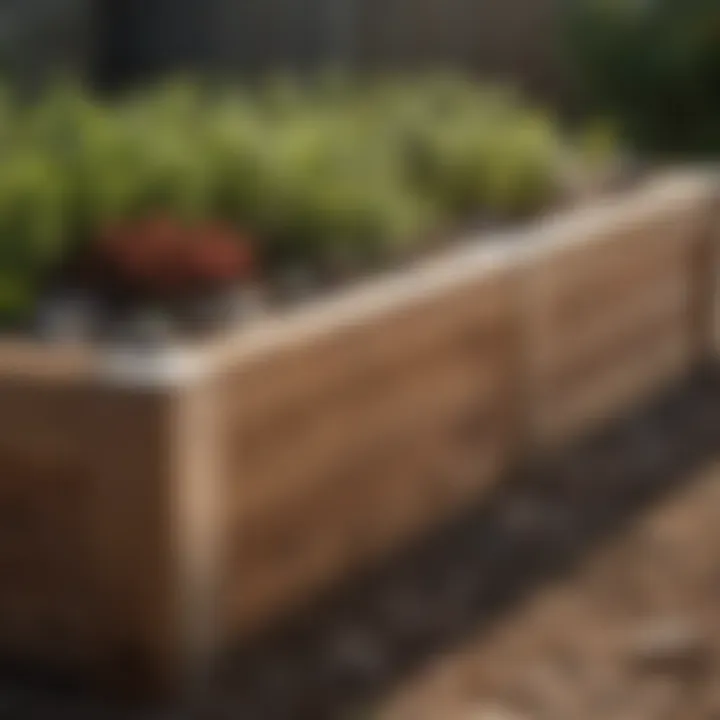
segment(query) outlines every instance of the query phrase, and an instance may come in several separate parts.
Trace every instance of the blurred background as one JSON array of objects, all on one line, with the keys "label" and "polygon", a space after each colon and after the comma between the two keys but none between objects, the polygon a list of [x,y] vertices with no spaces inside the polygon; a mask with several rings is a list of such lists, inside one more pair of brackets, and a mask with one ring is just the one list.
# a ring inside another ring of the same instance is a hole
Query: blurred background
[{"label": "blurred background", "polygon": [[[363,269],[394,262],[407,235],[435,232],[480,213],[491,224],[521,219],[576,198],[583,178],[566,170],[568,156],[605,173],[619,156],[650,167],[677,162],[714,163],[720,150],[720,2],[716,0],[0,0],[0,73],[19,98],[41,98],[37,105],[3,99],[0,148],[6,161],[0,176],[0,311],[26,321],[49,276],[73,285],[77,247],[94,249],[118,220],[144,223],[122,226],[99,260],[131,301],[166,299],[163,257],[139,278],[127,247],[147,247],[154,236],[181,238],[186,229],[144,215],[160,210],[197,224],[199,236],[215,242],[222,258],[198,281],[201,292],[214,283],[247,281],[256,258],[273,271],[299,259],[327,270],[329,241],[346,233],[354,251],[380,236],[378,256],[357,258]],[[188,711],[194,720],[300,720],[718,720],[720,716],[720,433],[720,394],[714,372],[706,371],[685,387],[519,483],[387,566],[372,573],[273,638],[230,659],[210,697]],[[3,680],[0,684],[0,718],[116,718],[117,708]],[[352,78],[372,78],[369,95],[346,93],[331,84],[315,96],[262,95],[271,77],[314,78],[330,69]],[[418,101],[428,121],[418,129],[402,111],[399,79],[441,72],[468,82],[407,87],[408,108]],[[429,162],[417,180],[407,152],[393,165],[360,162],[359,155],[386,158],[410,136]],[[258,97],[216,98],[210,111],[197,89],[212,84],[262,88]],[[267,172],[270,212],[255,213],[256,188],[245,173],[248,163]],[[348,191],[350,209],[325,201],[336,188],[358,185],[380,188],[372,197]],[[489,86],[518,88],[531,107],[480,93]],[[354,156],[345,153],[361,107],[370,107]],[[74,92],[44,94],[60,78],[71,78]],[[141,92],[178,77],[190,79],[154,95]],[[427,211],[428,188],[445,204]],[[396,135],[386,138],[384,125],[399,118]],[[475,143],[478,126],[496,141]],[[40,201],[49,225],[35,224]],[[446,117],[428,97],[453,108]],[[11,223],[4,220],[16,206],[23,209]],[[64,248],[43,254],[59,237]],[[211,225],[220,216],[232,229]],[[131,709],[126,717],[152,717]],[[262,142],[273,152],[255,152]]]},{"label": "blurred background", "polygon": [[31,84],[62,72],[73,72],[102,87],[117,87],[178,72],[253,77],[273,71],[309,72],[336,65],[355,72],[378,72],[449,69],[514,84],[541,99],[581,113],[599,109],[620,114],[637,142],[650,146],[713,151],[717,145],[717,88],[719,72],[718,9],[713,0],[503,0],[276,0],[237,2],[233,0],[2,0],[0,53],[5,74]]},{"label": "blurred background", "polygon": [[249,75],[278,69],[309,70],[336,63],[358,70],[436,69],[439,64],[511,77],[541,91],[559,93],[565,82],[563,65],[557,55],[561,4],[556,0],[510,0],[501,4],[463,0],[409,2],[404,0],[386,2],[350,0],[273,0],[266,2],[138,0],[31,0],[5,0],[2,5],[3,55],[5,69],[18,78],[36,80],[63,67],[110,86],[150,78],[162,73],[185,71]]}]

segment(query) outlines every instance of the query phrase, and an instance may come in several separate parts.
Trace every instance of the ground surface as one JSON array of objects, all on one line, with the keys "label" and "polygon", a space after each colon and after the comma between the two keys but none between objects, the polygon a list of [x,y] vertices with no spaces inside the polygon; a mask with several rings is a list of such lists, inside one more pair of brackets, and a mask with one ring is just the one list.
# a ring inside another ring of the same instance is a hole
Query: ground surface
[{"label": "ground surface", "polygon": [[163,710],[115,709],[63,692],[7,679],[0,687],[0,718],[24,720],[130,720],[346,720],[703,720],[720,719],[720,393],[717,382],[704,378],[547,466],[518,479],[431,539],[360,581],[270,638],[221,664],[207,694],[181,708]]},{"label": "ground surface", "polygon": [[539,593],[487,634],[480,633],[446,656],[433,662],[385,702],[380,717],[389,720],[491,719],[578,720],[720,720],[720,461],[698,473],[695,486],[657,506],[592,559],[576,575]]}]

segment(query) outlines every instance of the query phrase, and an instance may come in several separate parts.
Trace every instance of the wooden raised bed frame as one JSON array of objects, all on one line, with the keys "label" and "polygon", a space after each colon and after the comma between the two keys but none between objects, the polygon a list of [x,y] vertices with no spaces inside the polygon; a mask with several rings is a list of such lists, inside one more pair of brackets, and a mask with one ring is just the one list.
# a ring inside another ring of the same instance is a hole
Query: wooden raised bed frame
[{"label": "wooden raised bed frame", "polygon": [[446,518],[537,453],[549,452],[682,378],[711,354],[715,272],[714,179],[702,174],[676,174],[652,182],[620,198],[544,221],[526,230],[460,246],[429,262],[257,324],[232,337],[145,357],[86,349],[52,349],[3,341],[0,348],[0,647],[5,655],[66,667],[126,670],[157,685],[170,685],[204,664],[220,647],[261,629],[331,583]]}]

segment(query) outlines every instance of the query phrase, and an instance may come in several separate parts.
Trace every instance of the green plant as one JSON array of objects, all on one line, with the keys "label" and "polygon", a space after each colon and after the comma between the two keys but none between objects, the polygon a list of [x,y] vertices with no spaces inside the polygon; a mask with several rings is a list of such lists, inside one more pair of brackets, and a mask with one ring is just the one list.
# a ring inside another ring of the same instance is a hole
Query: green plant
[{"label": "green plant", "polygon": [[346,115],[329,113],[308,115],[276,126],[257,168],[256,225],[281,255],[320,257],[341,247],[355,254],[372,254],[407,239],[423,227],[424,222],[421,199],[414,196],[404,177],[399,159],[377,142],[370,128]]},{"label": "green plant", "polygon": [[451,219],[486,211],[510,215],[521,214],[541,206],[554,192],[561,143],[553,124],[548,118],[517,104],[511,96],[501,92],[472,93],[465,87],[445,89],[445,93],[455,93],[453,101],[445,101],[443,92],[438,95],[444,102],[434,102],[435,97],[426,98],[420,94],[407,98],[394,115],[396,141],[404,150],[408,170],[412,181],[422,193],[438,201],[446,216]]},{"label": "green plant", "polygon": [[[49,271],[69,257],[97,256],[99,238],[107,236],[107,228],[119,228],[104,253],[118,283],[142,296],[165,283],[200,283],[191,266],[218,273],[233,265],[230,244],[242,248],[238,227],[253,237],[253,249],[270,268],[298,263],[330,268],[341,258],[364,266],[412,251],[430,234],[481,213],[516,216],[541,208],[556,192],[561,157],[569,151],[554,122],[503,89],[480,87],[465,79],[446,75],[361,82],[330,72],[313,82],[282,77],[248,90],[206,89],[182,79],[111,101],[100,101],[70,83],[59,84],[30,106],[0,101],[0,302],[6,307],[28,306]],[[148,223],[148,218],[165,218],[164,229]],[[225,227],[222,243],[210,228]],[[180,247],[200,253],[191,257],[178,251]]]},{"label": "green plant", "polygon": [[640,150],[663,153],[711,153],[720,151],[720,7],[715,0],[653,0],[649,2],[630,2],[626,0],[567,0],[572,67],[576,70],[576,80],[584,101],[591,109],[616,116],[626,137]]},{"label": "green plant", "polygon": [[0,316],[6,320],[18,318],[30,311],[32,302],[47,273],[62,260],[67,235],[64,223],[62,177],[57,168],[45,158],[27,150],[18,150],[12,157],[6,157],[0,176]]}]

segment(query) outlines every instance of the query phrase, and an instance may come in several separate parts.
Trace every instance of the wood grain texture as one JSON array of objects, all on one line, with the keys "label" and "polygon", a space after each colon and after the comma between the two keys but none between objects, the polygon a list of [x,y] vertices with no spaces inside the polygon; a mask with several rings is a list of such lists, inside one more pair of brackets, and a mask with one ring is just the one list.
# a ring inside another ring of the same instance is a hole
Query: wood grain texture
[{"label": "wood grain texture", "polygon": [[145,681],[157,687],[177,687],[206,666],[218,647],[257,632],[360,569],[417,538],[502,482],[516,463],[529,462],[623,414],[687,374],[699,362],[717,354],[718,240],[714,180],[692,176],[650,185],[608,204],[552,219],[519,234],[453,248],[443,257],[217,339],[154,359],[106,357],[99,349],[50,350],[27,343],[0,342],[0,654],[40,661],[63,668],[92,667],[127,683]]},{"label": "wood grain texture", "polygon": [[507,271],[492,273],[429,300],[423,299],[364,323],[333,332],[267,357],[257,356],[246,369],[228,373],[223,399],[227,430],[228,546],[226,623],[236,631],[256,630],[284,606],[289,607],[451,514],[498,479],[510,461],[517,408],[513,367],[519,330],[512,308],[516,276]]},{"label": "wood grain texture", "polygon": [[700,263],[713,241],[707,238],[711,221],[712,193],[684,194],[678,193],[635,210],[631,207],[588,229],[587,241],[575,237],[571,243],[556,245],[525,266],[526,318],[529,337],[528,354],[532,401],[529,408],[532,439],[538,448],[561,444],[631,410],[639,401],[670,382],[681,379],[703,357],[706,341],[702,317],[707,301],[708,277]]},{"label": "wood grain texture", "polygon": [[176,469],[187,453],[177,442],[176,422],[181,409],[177,398],[169,393],[106,387],[90,377],[81,382],[52,384],[35,379],[0,381],[0,514],[5,520],[0,527],[0,653],[65,671],[81,670],[98,675],[99,679],[124,684],[149,683],[157,687],[173,683],[180,676],[184,635],[180,606],[179,539],[185,531],[176,512],[183,474]]}]

